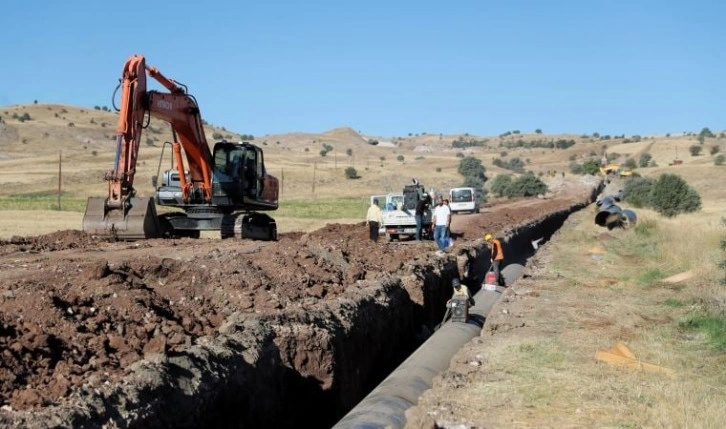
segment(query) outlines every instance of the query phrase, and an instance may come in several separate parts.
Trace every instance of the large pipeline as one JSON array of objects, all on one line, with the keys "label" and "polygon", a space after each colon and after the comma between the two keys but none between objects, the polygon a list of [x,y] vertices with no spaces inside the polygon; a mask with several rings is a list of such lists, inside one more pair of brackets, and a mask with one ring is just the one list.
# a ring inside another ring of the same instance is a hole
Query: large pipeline
[{"label": "large pipeline", "polygon": [[[474,295],[475,305],[470,308],[467,323],[449,321],[444,324],[422,345],[355,407],[333,427],[338,429],[349,428],[401,428],[406,424],[405,411],[416,403],[423,392],[431,388],[434,377],[447,369],[454,354],[465,344],[480,334],[486,317],[501,295],[502,287],[496,291],[480,290]],[[515,263],[505,267],[501,274],[507,284],[511,284],[522,275],[524,267]]]}]

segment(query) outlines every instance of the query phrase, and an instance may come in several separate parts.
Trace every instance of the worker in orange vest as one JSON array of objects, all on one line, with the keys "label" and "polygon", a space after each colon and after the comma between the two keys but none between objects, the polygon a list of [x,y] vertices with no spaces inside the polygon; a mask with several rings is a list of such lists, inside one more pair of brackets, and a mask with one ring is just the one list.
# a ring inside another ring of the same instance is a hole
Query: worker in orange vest
[{"label": "worker in orange vest", "polygon": [[501,265],[504,259],[504,256],[501,243],[498,239],[494,238],[491,233],[487,233],[483,236],[485,240],[489,246],[491,253],[491,259],[490,259],[494,274],[498,284],[502,285],[500,274]]}]

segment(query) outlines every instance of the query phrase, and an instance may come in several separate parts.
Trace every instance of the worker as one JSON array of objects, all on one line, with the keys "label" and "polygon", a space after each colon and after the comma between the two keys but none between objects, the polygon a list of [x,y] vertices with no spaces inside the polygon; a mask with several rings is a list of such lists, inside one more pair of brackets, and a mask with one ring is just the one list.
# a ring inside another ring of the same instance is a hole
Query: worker
[{"label": "worker", "polygon": [[422,193],[416,205],[415,210],[416,232],[415,237],[417,241],[422,241],[422,232],[423,218],[425,213],[429,207],[429,199],[428,194]]},{"label": "worker", "polygon": [[372,203],[367,212],[366,219],[366,224],[369,228],[369,233],[371,241],[377,242],[379,235],[379,229],[382,224],[382,214],[380,209],[378,205],[380,201],[376,198],[374,198]]},{"label": "worker", "polygon": [[444,201],[444,206],[448,208],[449,209],[449,213],[448,222],[446,230],[446,239],[448,243],[448,241],[451,235],[450,231],[450,227],[452,218],[452,213],[451,208],[449,202],[449,200],[445,198]]},{"label": "worker", "polygon": [[503,263],[504,257],[501,242],[497,239],[493,237],[491,233],[485,233],[484,238],[487,243],[489,247],[491,252],[491,256],[490,260],[497,283],[497,284],[502,285],[500,274],[501,264]]},{"label": "worker", "polygon": [[470,307],[475,305],[475,301],[471,295],[467,286],[461,284],[459,278],[453,278],[452,283],[453,291],[452,298],[447,301],[447,307],[450,307],[452,300],[459,298],[465,298]]},{"label": "worker", "polygon": [[438,251],[441,252],[448,247],[446,232],[447,228],[449,227],[451,214],[449,207],[444,205],[443,197],[439,194],[437,201],[437,206],[434,208],[432,221],[434,229],[434,239],[438,247]]}]

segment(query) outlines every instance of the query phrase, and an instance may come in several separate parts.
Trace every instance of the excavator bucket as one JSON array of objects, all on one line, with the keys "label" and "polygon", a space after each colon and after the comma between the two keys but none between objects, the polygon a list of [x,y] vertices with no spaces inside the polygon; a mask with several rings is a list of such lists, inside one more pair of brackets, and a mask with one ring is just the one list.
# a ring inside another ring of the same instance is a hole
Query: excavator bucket
[{"label": "excavator bucket", "polygon": [[159,223],[153,198],[131,198],[125,208],[107,208],[105,198],[89,197],[83,221],[83,231],[89,234],[101,237],[127,241],[161,237],[163,233]]}]

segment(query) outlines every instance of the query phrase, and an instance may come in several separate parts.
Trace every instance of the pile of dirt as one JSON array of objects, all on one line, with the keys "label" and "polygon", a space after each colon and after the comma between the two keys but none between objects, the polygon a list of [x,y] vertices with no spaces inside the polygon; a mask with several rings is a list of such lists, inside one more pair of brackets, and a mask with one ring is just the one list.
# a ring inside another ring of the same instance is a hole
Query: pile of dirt
[{"label": "pile of dirt", "polygon": [[[369,240],[366,226],[362,222],[355,225],[332,224],[311,233],[282,234],[277,242],[265,242],[206,239],[148,240],[130,243],[100,241],[79,231],[63,231],[36,237],[16,237],[0,243],[0,356],[0,404],[6,409],[27,410],[56,404],[82,385],[96,386],[119,381],[134,362],[159,354],[173,355],[189,348],[201,337],[215,337],[225,320],[234,313],[274,314],[297,309],[303,310],[322,300],[336,299],[359,280],[370,280],[396,273],[406,263],[435,250],[433,242],[374,243]],[[483,214],[455,215],[451,230],[461,240],[478,240],[484,231],[497,231],[542,214],[571,206],[574,199],[586,200],[588,191],[547,200],[531,200],[493,207]]]}]

